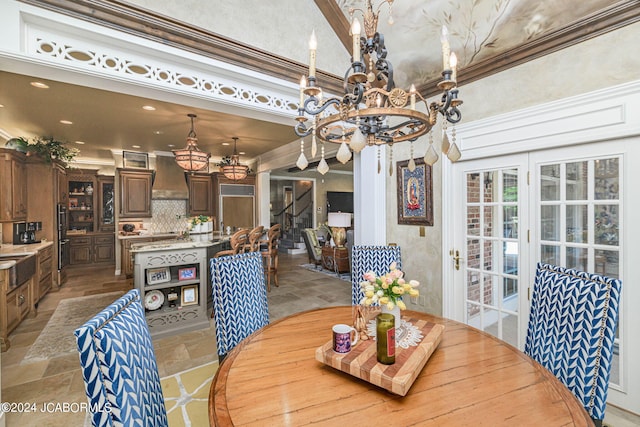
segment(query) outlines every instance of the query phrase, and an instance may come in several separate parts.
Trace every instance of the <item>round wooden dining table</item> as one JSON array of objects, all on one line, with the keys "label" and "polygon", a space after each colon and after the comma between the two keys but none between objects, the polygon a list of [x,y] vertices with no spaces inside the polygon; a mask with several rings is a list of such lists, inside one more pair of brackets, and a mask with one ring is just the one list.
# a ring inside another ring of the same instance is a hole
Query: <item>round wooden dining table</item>
[{"label": "round wooden dining table", "polygon": [[548,371],[519,350],[489,334],[462,323],[415,311],[402,311],[402,318],[408,322],[424,320],[444,325],[441,341],[405,396],[400,396],[317,361],[314,357],[316,350],[332,338],[332,325],[340,323],[352,324],[352,307],[330,307],[300,313],[279,320],[259,330],[243,341],[230,352],[220,366],[212,382],[209,397],[209,418],[211,426],[370,426],[484,426],[589,426],[593,424],[584,408],[565,386]]}]

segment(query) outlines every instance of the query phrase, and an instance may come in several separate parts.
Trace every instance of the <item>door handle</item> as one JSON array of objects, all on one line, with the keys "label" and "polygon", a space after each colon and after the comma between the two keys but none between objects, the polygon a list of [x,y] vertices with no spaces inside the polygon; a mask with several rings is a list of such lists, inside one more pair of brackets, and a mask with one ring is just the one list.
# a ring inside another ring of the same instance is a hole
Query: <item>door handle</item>
[{"label": "door handle", "polygon": [[454,264],[455,269],[458,270],[460,269],[460,261],[464,259],[460,257],[460,254],[458,250],[450,250],[450,256],[454,257],[453,258]]}]

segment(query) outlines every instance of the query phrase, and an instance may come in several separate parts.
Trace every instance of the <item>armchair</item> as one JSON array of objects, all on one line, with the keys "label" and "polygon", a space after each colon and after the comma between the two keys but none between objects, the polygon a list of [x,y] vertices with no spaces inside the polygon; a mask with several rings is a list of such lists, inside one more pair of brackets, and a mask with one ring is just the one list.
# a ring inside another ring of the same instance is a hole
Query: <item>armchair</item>
[{"label": "armchair", "polygon": [[321,247],[314,229],[307,228],[302,230],[302,235],[304,243],[308,253],[309,262],[317,266],[322,266],[322,247]]}]

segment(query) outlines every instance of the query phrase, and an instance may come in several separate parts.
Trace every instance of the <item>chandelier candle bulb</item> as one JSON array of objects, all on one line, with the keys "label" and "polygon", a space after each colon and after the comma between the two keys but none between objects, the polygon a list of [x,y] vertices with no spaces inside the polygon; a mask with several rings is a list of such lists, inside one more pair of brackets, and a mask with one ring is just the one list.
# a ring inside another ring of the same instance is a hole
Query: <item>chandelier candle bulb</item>
[{"label": "chandelier candle bulb", "polygon": [[317,41],[314,29],[312,32],[309,42],[310,57],[309,62],[309,78],[315,78],[316,68],[316,57]]},{"label": "chandelier candle bulb", "polygon": [[453,51],[450,56],[450,59],[449,64],[452,71],[451,78],[451,80],[455,82],[457,79],[457,57],[456,55]]},{"label": "chandelier candle bulb", "polygon": [[353,62],[359,62],[361,58],[360,55],[360,39],[361,27],[358,19],[354,18],[352,26],[353,48]]},{"label": "chandelier candle bulb", "polygon": [[450,63],[450,47],[448,39],[448,32],[447,27],[443,25],[441,33],[442,54],[443,58],[443,69],[445,70],[449,69]]},{"label": "chandelier candle bulb", "polygon": [[300,80],[300,95],[299,108],[303,108],[304,98],[304,90],[307,85],[305,76],[303,75]]}]

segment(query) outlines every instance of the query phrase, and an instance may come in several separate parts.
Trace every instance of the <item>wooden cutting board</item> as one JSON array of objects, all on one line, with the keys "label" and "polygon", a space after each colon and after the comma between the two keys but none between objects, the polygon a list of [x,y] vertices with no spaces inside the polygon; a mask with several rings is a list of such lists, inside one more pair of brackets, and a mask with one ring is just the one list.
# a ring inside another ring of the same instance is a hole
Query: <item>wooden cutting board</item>
[{"label": "wooden cutting board", "polygon": [[372,339],[364,341],[360,340],[349,353],[341,354],[333,351],[331,340],[318,348],[315,353],[316,360],[344,372],[383,388],[397,395],[405,396],[413,383],[441,341],[445,325],[424,321],[417,321],[413,320],[412,324],[420,329],[424,338],[415,346],[410,346],[406,349],[400,347],[396,347],[396,360],[394,365],[385,365],[377,362],[376,353],[376,342]]}]

